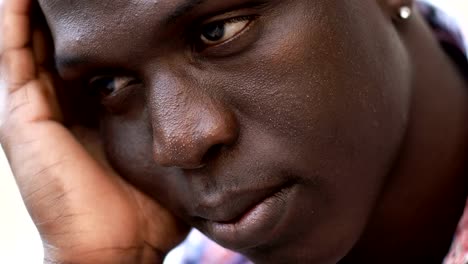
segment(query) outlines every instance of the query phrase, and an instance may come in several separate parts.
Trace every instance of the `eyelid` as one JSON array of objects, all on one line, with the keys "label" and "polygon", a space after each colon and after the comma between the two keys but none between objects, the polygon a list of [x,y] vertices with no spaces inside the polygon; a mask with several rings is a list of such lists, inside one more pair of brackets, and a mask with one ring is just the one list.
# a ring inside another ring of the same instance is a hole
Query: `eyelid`
[{"label": "eyelid", "polygon": [[199,27],[201,28],[210,24],[217,23],[221,23],[225,25],[229,23],[234,23],[234,22],[243,20],[247,21],[247,24],[237,33],[235,35],[224,41],[213,45],[209,45],[199,42],[203,42],[200,40],[201,30],[198,30],[197,33],[196,38],[197,38],[196,42],[199,43],[197,49],[203,50],[217,47],[222,46],[233,41],[234,41],[240,37],[250,29],[259,17],[258,15],[241,15],[237,16],[230,17],[223,19],[219,19],[215,20],[214,18],[211,22],[204,23]]},{"label": "eyelid", "polygon": [[105,75],[101,75],[99,76],[95,76],[90,79],[88,83],[91,84],[104,79],[112,79],[121,81],[120,84],[127,85],[135,80],[134,78],[127,76],[119,76]]},{"label": "eyelid", "polygon": [[250,0],[234,6],[206,14],[195,21],[194,21],[197,27],[219,21],[228,20],[232,18],[246,16],[250,16],[255,17],[262,13],[266,12],[266,10],[270,9],[272,4],[273,0]]},{"label": "eyelid", "polygon": [[140,83],[138,79],[128,76],[120,76],[104,75],[100,75],[98,76],[92,77],[88,82],[88,88],[92,94],[99,94],[99,88],[101,87],[93,87],[93,86],[96,82],[101,81],[106,79],[108,80],[112,80],[117,83],[115,85],[116,87],[115,91],[111,92],[108,96],[103,96],[106,97],[112,97],[117,95],[126,90],[126,88],[131,87]]},{"label": "eyelid", "polygon": [[250,25],[254,20],[254,17],[250,16],[238,16],[240,17],[235,17],[217,22],[217,21],[209,23],[204,25],[205,26],[212,24],[221,24],[225,27],[226,27],[231,24],[240,23],[245,22],[245,25],[237,32],[230,37],[224,40],[217,43],[217,41],[210,41],[216,44],[207,44],[205,43],[207,47],[212,47],[216,46],[221,45],[236,38],[236,37],[244,32]]}]

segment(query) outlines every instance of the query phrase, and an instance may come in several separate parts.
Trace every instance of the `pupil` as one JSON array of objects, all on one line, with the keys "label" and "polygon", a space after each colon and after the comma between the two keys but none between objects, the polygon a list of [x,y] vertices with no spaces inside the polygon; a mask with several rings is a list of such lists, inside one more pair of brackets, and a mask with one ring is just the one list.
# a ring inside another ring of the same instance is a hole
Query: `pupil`
[{"label": "pupil", "polygon": [[223,38],[225,31],[224,24],[220,24],[219,23],[215,24],[207,25],[204,30],[203,35],[207,40],[212,41],[217,41]]}]

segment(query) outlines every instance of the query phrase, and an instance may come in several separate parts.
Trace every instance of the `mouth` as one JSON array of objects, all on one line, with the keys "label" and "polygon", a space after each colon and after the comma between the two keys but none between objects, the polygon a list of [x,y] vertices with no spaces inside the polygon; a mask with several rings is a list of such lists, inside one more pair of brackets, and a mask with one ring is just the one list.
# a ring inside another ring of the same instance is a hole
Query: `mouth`
[{"label": "mouth", "polygon": [[[220,244],[229,248],[238,250],[257,246],[269,240],[273,237],[282,232],[282,228],[287,226],[282,223],[288,214],[288,209],[292,199],[295,184],[289,183],[276,188],[272,190],[265,190],[259,198],[251,200],[250,205],[241,207],[231,206],[229,204],[236,204],[236,197],[232,198],[226,206],[220,206],[229,214],[229,208],[242,208],[242,210],[233,210],[237,213],[228,220],[222,220],[214,218],[209,219],[205,218],[200,220],[198,226],[201,231]],[[242,195],[238,201],[243,202]]]}]

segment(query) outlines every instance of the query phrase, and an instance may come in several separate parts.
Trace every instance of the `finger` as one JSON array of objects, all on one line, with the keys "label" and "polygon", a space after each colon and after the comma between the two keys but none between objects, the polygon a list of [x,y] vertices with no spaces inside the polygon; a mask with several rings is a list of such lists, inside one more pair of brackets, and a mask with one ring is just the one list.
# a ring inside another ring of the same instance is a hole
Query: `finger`
[{"label": "finger", "polygon": [[34,8],[32,16],[31,14],[32,32],[32,44],[33,52],[35,56],[36,63],[39,68],[55,69],[54,52],[52,36],[45,17],[41,9],[39,8]]},{"label": "finger", "polygon": [[13,93],[17,89],[35,78],[36,70],[33,53],[29,46],[31,39],[30,19],[29,15],[32,3],[32,0],[5,0],[3,8],[2,31],[2,45],[3,49],[2,56],[2,70],[1,74],[8,88],[8,93]]},{"label": "finger", "polygon": [[46,40],[45,32],[39,28],[35,28],[32,34],[32,48],[36,64],[40,67],[44,67],[45,69],[46,63],[47,63],[51,62],[49,61],[52,56],[50,49],[51,43],[49,46],[49,44]]},{"label": "finger", "polygon": [[2,26],[3,46],[3,50],[22,48],[28,45],[31,39],[30,20],[30,14],[32,6],[32,0],[4,0],[3,9],[3,21]]},{"label": "finger", "polygon": [[46,102],[50,109],[50,113],[49,118],[59,122],[63,121],[62,112],[59,105],[57,92],[54,83],[57,84],[57,77],[54,65],[53,54],[53,47],[51,39],[47,34],[47,29],[37,27],[33,32],[32,45],[34,58],[36,63],[36,74],[38,79],[44,84],[43,88],[45,89],[43,92]]},{"label": "finger", "polygon": [[[6,115],[10,121],[19,122],[31,122],[47,120],[53,120],[57,121],[61,120],[61,115],[53,85],[51,73],[41,64],[46,62],[48,54],[44,31],[38,28],[45,27],[42,17],[36,17],[34,24],[35,29],[32,33],[28,26],[28,29],[22,27],[32,24],[24,21],[30,20],[30,16],[31,1],[6,0],[4,8],[4,24],[8,24],[8,21],[21,21],[25,22],[14,32],[18,32],[18,38],[14,39],[4,38],[6,48],[2,57],[2,80],[7,89]],[[4,26],[6,31],[10,30],[8,26]]]},{"label": "finger", "polygon": [[28,103],[28,91],[25,89],[19,89],[22,87],[34,77],[35,73],[35,68],[32,59],[32,53],[30,49],[23,48],[21,49],[11,50],[3,55],[1,59],[0,84],[0,96],[2,101],[0,103],[0,129],[4,126],[7,120],[11,120],[11,114]]},{"label": "finger", "polygon": [[32,0],[3,0],[5,8],[5,9],[15,13],[22,14],[28,14],[31,9],[33,2]]},{"label": "finger", "polygon": [[24,48],[10,49],[5,52],[2,57],[2,77],[6,83],[8,87],[7,91],[10,95],[18,90],[18,89],[36,78],[36,69],[34,59],[33,51],[27,47],[22,47]]},{"label": "finger", "polygon": [[[5,121],[7,113],[7,87],[5,82],[0,76],[0,127],[2,126]],[[1,72],[0,74],[1,76]]]}]

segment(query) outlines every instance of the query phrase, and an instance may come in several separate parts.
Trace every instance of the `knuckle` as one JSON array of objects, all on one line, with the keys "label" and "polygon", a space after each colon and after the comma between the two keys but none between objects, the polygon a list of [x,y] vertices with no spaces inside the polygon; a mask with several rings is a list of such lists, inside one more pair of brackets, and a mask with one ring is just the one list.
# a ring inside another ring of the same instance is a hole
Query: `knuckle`
[{"label": "knuckle", "polygon": [[9,90],[13,91],[20,86],[24,85],[29,81],[34,79],[36,75],[36,71],[35,66],[33,62],[33,55],[30,49],[24,48],[20,49],[12,49],[6,50],[3,54],[2,58],[3,72],[3,78],[7,83]]}]

